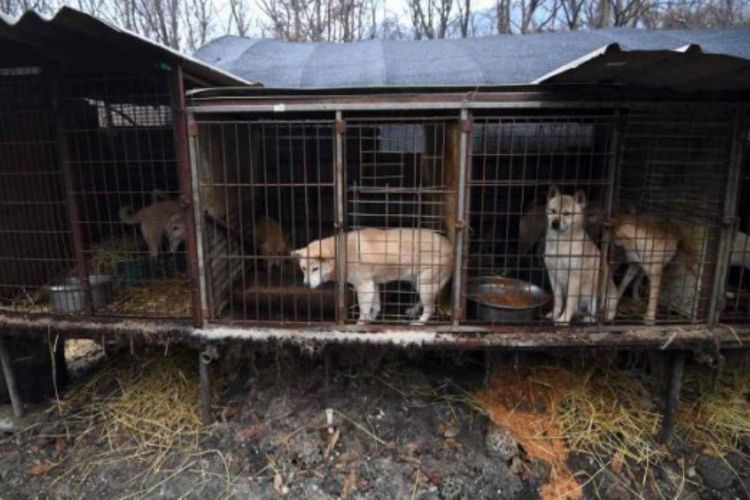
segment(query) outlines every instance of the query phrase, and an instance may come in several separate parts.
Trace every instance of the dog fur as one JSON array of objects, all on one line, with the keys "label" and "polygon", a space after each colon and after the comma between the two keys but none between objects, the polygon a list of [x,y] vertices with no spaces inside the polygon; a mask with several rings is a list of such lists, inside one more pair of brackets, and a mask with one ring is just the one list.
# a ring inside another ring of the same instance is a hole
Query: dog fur
[{"label": "dog fur", "polygon": [[[601,273],[601,252],[585,231],[586,207],[586,196],[581,190],[577,191],[574,196],[561,194],[555,185],[549,189],[547,205],[547,227],[545,241],[545,263],[554,294],[554,306],[550,317],[556,322],[567,324],[579,313],[584,313],[584,321],[593,322],[598,311]],[[606,322],[615,318],[618,297],[616,288],[610,273],[607,273],[607,282],[605,312]]]},{"label": "dog fur", "polygon": [[288,255],[289,251],[288,239],[285,235],[282,226],[276,221],[268,217],[263,217],[256,222],[253,238],[256,251],[259,255],[266,257],[265,262],[265,268],[269,270],[275,267],[281,267],[282,258]]},{"label": "dog fur", "polygon": [[[382,229],[366,228],[346,233],[346,281],[356,289],[359,308],[359,323],[375,320],[381,310],[379,285],[394,281],[410,281],[420,296],[420,301],[405,312],[411,317],[416,317],[421,312],[416,324],[422,324],[429,320],[435,309],[436,298],[441,290],[451,278],[453,258],[453,247],[448,239],[434,231],[425,229]],[[298,258],[306,286],[314,288],[325,282],[336,279],[336,237],[313,241],[305,247],[292,251],[292,256]]]},{"label": "dog fur", "polygon": [[[525,255],[532,251],[540,242],[544,241],[548,223],[547,216],[547,208],[545,204],[539,204],[535,203],[528,210],[524,212],[519,221],[518,252],[519,257]],[[594,242],[600,240],[604,219],[604,212],[599,205],[590,202],[586,205],[585,214],[585,229],[588,235]]]},{"label": "dog fur", "polygon": [[679,243],[679,233],[667,219],[651,216],[626,214],[616,216],[613,221],[613,242],[625,250],[628,266],[625,275],[618,288],[618,298],[622,296],[632,280],[642,271],[649,280],[649,297],[645,319],[646,323],[652,324],[655,320],[661,288],[661,284],[664,267],[673,259],[677,251]]},{"label": "dog fur", "polygon": [[181,213],[181,207],[177,201],[165,199],[161,192],[155,191],[152,196],[152,203],[133,214],[130,206],[122,206],[119,212],[120,221],[127,224],[140,224],[141,233],[148,247],[150,256],[156,258],[160,250],[163,236],[167,237],[169,244],[169,252],[175,252],[184,240],[185,236],[185,229]]}]

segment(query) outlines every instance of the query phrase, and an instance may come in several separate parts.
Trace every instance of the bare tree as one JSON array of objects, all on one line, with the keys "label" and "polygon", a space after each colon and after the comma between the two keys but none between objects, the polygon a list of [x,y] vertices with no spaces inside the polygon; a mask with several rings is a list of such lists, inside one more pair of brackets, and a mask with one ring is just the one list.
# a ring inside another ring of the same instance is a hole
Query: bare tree
[{"label": "bare tree", "polygon": [[409,7],[415,39],[425,39],[445,38],[447,34],[453,8],[453,0],[409,0]]},{"label": "bare tree", "polygon": [[458,9],[458,13],[457,15],[460,33],[461,38],[466,38],[469,36],[469,32],[470,24],[472,19],[471,0],[457,0],[456,3]]},{"label": "bare tree", "polygon": [[249,33],[251,25],[250,6],[248,0],[229,0],[229,20],[227,28],[227,32],[232,32],[233,30],[240,36],[247,36]]},{"label": "bare tree", "polygon": [[511,0],[497,0],[496,5],[496,22],[497,32],[501,34],[509,34],[512,32],[511,25]]},{"label": "bare tree", "polygon": [[54,0],[0,0],[0,11],[8,15],[17,16],[27,11],[32,10],[38,13],[49,14],[53,12],[56,6]]}]

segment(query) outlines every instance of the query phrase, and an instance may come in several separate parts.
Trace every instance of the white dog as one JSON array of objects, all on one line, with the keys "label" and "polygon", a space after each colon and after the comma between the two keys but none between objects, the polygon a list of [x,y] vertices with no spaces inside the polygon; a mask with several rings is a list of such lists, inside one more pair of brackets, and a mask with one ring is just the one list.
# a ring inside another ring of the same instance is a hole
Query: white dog
[{"label": "white dog", "polygon": [[[375,320],[381,310],[379,285],[394,281],[410,281],[420,296],[420,302],[407,310],[406,314],[413,318],[422,311],[416,324],[422,324],[429,320],[434,311],[437,295],[451,278],[453,258],[453,249],[449,240],[435,231],[424,229],[393,229],[386,230],[367,228],[346,233],[346,281],[356,289],[359,308],[359,323]],[[336,237],[313,241],[305,247],[292,252],[292,256],[297,257],[304,276],[304,285],[314,288],[325,282],[336,279]]]},{"label": "white dog", "polygon": [[[556,186],[552,186],[549,191],[547,205],[547,219],[548,223],[545,242],[545,263],[554,293],[554,305],[551,317],[554,321],[568,324],[577,313],[585,313],[584,321],[593,322],[599,307],[598,301],[601,265],[601,254],[598,248],[591,240],[584,229],[586,214],[586,197],[582,191],[577,191],[574,196],[562,195]],[[605,311],[605,320],[610,321],[615,317],[618,297],[616,288],[610,273],[608,272]]]}]

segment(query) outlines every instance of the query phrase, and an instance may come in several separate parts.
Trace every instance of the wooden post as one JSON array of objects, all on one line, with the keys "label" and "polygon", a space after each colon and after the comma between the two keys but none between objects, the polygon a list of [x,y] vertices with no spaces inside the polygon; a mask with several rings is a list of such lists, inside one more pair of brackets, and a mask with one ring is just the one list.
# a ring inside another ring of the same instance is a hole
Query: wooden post
[{"label": "wooden post", "polygon": [[18,392],[12,366],[12,361],[4,343],[4,341],[0,336],[0,364],[1,364],[14,415],[17,420],[23,417],[23,405]]}]

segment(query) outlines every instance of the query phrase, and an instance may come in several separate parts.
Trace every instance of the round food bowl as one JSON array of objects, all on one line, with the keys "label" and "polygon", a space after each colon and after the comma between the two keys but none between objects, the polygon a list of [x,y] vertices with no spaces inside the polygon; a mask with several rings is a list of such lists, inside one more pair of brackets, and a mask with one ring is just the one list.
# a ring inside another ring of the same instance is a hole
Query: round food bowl
[{"label": "round food bowl", "polygon": [[[83,310],[84,296],[83,289],[78,278],[69,278],[58,284],[49,286],[50,300],[52,311],[58,313],[76,313]],[[105,306],[111,303],[113,298],[112,287],[112,276],[105,274],[89,275],[89,284],[91,291],[92,306],[96,308]]]},{"label": "round food bowl", "polygon": [[473,304],[475,317],[481,320],[496,322],[529,322],[535,319],[540,310],[549,300],[549,296],[539,287],[530,283],[502,276],[485,276],[468,280],[468,299]]}]

